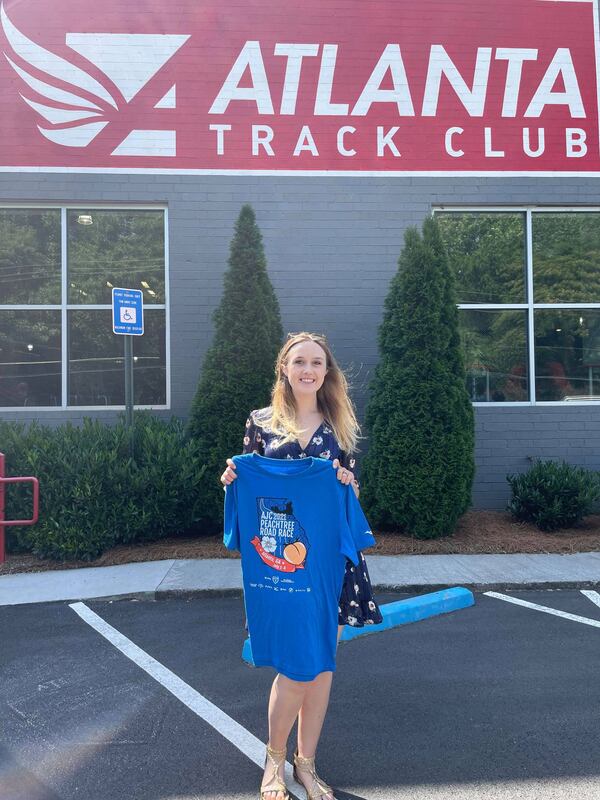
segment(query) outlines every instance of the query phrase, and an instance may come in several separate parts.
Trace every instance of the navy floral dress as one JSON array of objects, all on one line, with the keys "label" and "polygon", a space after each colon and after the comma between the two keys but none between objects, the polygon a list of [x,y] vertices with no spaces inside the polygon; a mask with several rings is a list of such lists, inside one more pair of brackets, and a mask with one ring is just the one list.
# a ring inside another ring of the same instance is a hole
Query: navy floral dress
[{"label": "navy floral dress", "polygon": [[[299,459],[313,456],[331,460],[338,459],[342,467],[354,471],[355,458],[345,452],[341,447],[327,421],[323,421],[314,433],[306,448],[302,449],[298,441],[293,441],[280,444],[276,435],[260,425],[260,421],[271,409],[253,410],[247,420],[243,444],[243,454],[254,452],[271,458]],[[366,562],[364,555],[360,552],[358,565],[354,566],[350,560],[346,559],[345,575],[338,606],[338,624],[359,627],[382,622],[381,612],[374,599]]]}]

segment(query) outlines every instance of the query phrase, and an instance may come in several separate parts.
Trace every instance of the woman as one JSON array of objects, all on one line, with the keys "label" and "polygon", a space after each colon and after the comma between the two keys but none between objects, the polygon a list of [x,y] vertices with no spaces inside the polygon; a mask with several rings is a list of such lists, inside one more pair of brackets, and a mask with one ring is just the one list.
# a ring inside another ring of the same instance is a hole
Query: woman
[{"label": "woman", "polygon": [[[324,337],[306,332],[290,335],[276,359],[275,378],[270,407],[252,412],[246,424],[243,453],[255,452],[273,458],[302,458],[313,456],[331,460],[339,481],[346,485],[351,484],[358,497],[359,487],[353,471],[355,460],[351,454],[355,450],[359,428],[347,390],[347,382]],[[288,800],[289,796],[283,782],[287,740],[294,723],[298,717],[298,746],[294,758],[294,777],[306,787],[309,800],[335,800],[332,789],[317,776],[315,769],[315,754],[328,704],[333,672],[327,671],[308,682],[294,681],[278,673],[272,685],[268,710],[269,740],[261,793],[261,800]],[[382,622],[382,616],[374,600],[364,557],[361,552],[357,568],[348,560],[338,610],[338,640],[345,624],[360,626]],[[232,459],[227,459],[227,467],[220,480],[226,486],[236,479],[235,464]]]}]

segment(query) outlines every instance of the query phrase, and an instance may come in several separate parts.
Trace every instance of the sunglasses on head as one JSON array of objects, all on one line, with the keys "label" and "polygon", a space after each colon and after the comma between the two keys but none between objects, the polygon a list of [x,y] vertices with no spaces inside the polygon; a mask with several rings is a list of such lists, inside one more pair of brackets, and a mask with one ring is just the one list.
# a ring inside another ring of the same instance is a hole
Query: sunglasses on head
[{"label": "sunglasses on head", "polygon": [[[320,340],[326,343],[326,336],[323,334],[310,334],[310,338],[316,340]],[[302,334],[304,332],[290,332],[286,335],[288,340],[296,337]]]}]

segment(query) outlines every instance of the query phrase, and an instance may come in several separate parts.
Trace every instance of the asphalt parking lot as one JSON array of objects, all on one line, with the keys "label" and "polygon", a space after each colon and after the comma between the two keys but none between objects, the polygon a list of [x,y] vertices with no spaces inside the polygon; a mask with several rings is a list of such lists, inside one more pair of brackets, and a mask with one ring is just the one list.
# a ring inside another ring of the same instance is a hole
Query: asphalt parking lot
[{"label": "asphalt parking lot", "polygon": [[[594,799],[600,797],[600,598],[592,591],[510,591],[501,596],[476,595],[475,606],[340,644],[330,706],[317,759],[320,774],[336,788],[336,797],[374,800],[459,798]],[[266,702],[274,671],[248,667],[239,657],[245,636],[242,600],[233,596],[184,600],[61,603],[0,608],[0,800],[208,800],[257,798],[261,772],[257,744],[267,738]],[[562,616],[510,602],[502,598],[518,599],[570,615]],[[407,595],[377,595],[380,603],[392,602]]]}]

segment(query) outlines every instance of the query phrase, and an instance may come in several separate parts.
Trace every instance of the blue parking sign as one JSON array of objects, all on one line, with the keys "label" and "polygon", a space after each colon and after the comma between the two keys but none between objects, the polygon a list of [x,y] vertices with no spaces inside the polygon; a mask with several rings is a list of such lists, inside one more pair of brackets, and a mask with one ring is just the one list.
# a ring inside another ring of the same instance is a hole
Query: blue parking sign
[{"label": "blue parking sign", "polygon": [[136,289],[112,288],[113,312],[113,333],[117,334],[138,335],[143,335],[144,331],[143,320],[143,306],[142,291]]}]

